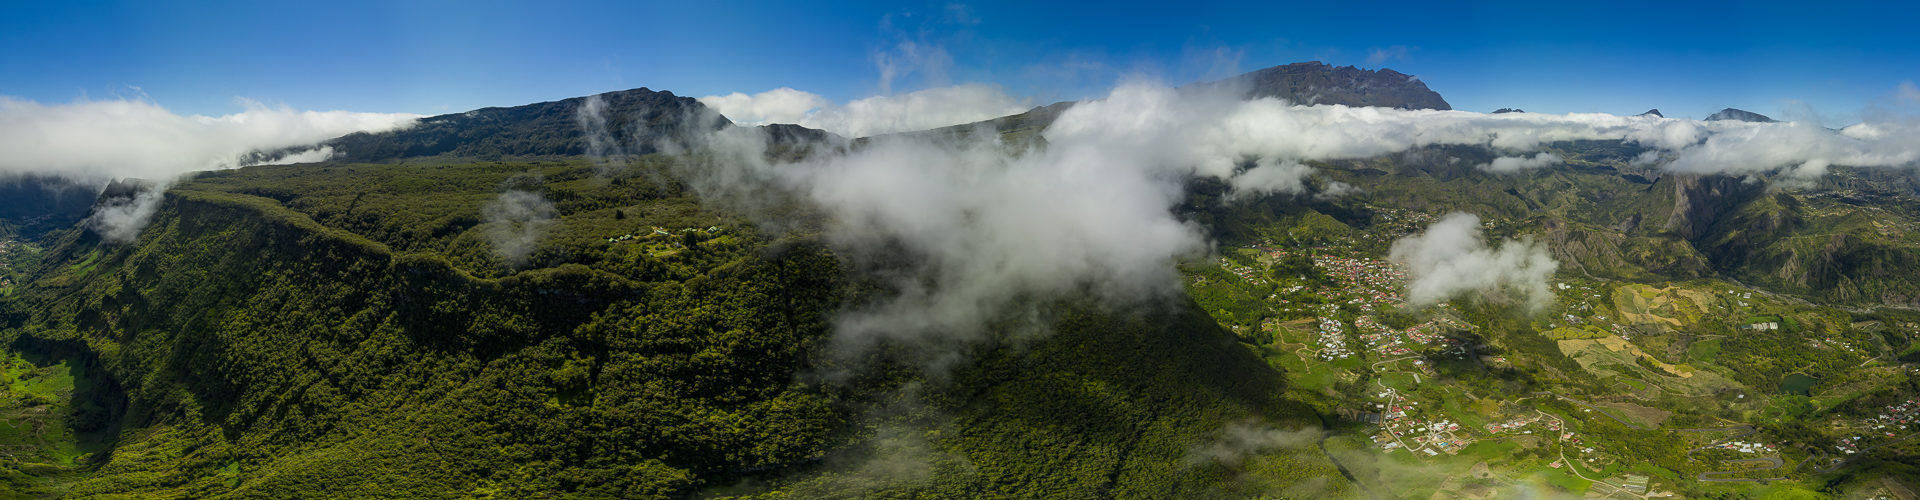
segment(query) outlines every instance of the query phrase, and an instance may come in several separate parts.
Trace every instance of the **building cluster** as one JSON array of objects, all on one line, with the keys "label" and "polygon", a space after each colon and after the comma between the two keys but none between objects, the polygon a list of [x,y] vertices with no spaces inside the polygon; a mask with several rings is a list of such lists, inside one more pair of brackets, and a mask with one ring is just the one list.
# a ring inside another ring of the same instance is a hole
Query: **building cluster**
[{"label": "building cluster", "polygon": [[1235,275],[1250,282],[1255,285],[1266,285],[1267,281],[1258,271],[1251,267],[1239,266],[1235,266],[1233,262],[1226,258],[1220,258],[1220,266]]},{"label": "building cluster", "polygon": [[1835,446],[1836,450],[1849,455],[1858,453],[1863,437],[1861,436],[1841,437]]},{"label": "building cluster", "polygon": [[1387,228],[1409,233],[1423,230],[1438,219],[1435,215],[1420,211],[1398,208],[1370,206],[1370,208],[1383,226]]},{"label": "building cluster", "polygon": [[[1489,423],[1485,425],[1486,431],[1492,434],[1498,434],[1504,432],[1517,432],[1525,434],[1531,434],[1532,430],[1520,430],[1540,420],[1541,416],[1535,415],[1528,417],[1518,417],[1502,422]],[[1550,426],[1557,427],[1559,424],[1550,422]]]},{"label": "building cluster", "polygon": [[1347,359],[1355,354],[1347,347],[1347,338],[1343,326],[1339,321],[1332,318],[1323,316],[1319,320],[1320,336],[1317,341],[1319,348],[1319,358],[1325,361],[1331,361],[1335,359]]},{"label": "building cluster", "polygon": [[1381,432],[1373,437],[1373,442],[1384,450],[1394,450],[1404,445],[1413,453],[1434,456],[1440,453],[1456,454],[1472,441],[1456,433],[1462,428],[1459,423],[1443,418],[1426,420],[1408,417],[1408,413],[1416,409],[1418,402],[1409,402],[1392,390],[1376,395],[1389,401],[1378,405],[1382,411]]},{"label": "building cluster", "polygon": [[1379,259],[1320,256],[1315,258],[1314,265],[1324,274],[1340,283],[1344,292],[1355,297],[1350,302],[1364,310],[1372,310],[1378,307],[1401,304],[1405,301],[1404,292],[1406,272],[1388,261]]},{"label": "building cluster", "polygon": [[1384,392],[1376,395],[1388,401],[1384,403],[1380,403],[1376,405],[1382,412],[1382,421],[1390,424],[1407,418],[1407,412],[1413,409],[1417,402],[1408,403],[1405,397],[1392,392]]},{"label": "building cluster", "polygon": [[1573,448],[1586,453],[1591,453],[1595,450],[1591,447],[1577,448],[1584,441],[1572,431],[1566,428],[1559,418],[1537,413],[1532,416],[1515,417],[1506,421],[1486,424],[1485,428],[1490,434],[1511,433],[1527,435],[1533,434],[1535,430],[1528,428],[1535,424],[1540,424],[1545,430],[1544,434],[1555,436],[1560,440],[1577,447]]},{"label": "building cluster", "polygon": [[1394,329],[1380,323],[1370,316],[1358,316],[1354,321],[1359,337],[1372,351],[1381,356],[1397,356],[1412,355],[1414,349],[1439,344],[1448,344],[1453,341],[1442,334],[1449,330],[1466,329],[1464,324],[1452,318],[1440,317],[1403,329]]},{"label": "building cluster", "polygon": [[1860,352],[1848,342],[1829,335],[1819,339],[1812,339],[1808,341],[1812,347],[1824,349],[1837,349],[1849,352]]},{"label": "building cluster", "polygon": [[[607,238],[607,243],[622,243],[664,237],[670,237],[675,233],[664,228],[655,226],[650,228],[650,232],[640,233],[633,233]],[[710,234],[719,234],[724,230],[717,226],[711,226],[703,230],[698,228],[691,227],[680,229],[681,234],[691,232]]]},{"label": "building cluster", "polygon": [[1917,423],[1916,419],[1920,419],[1920,397],[1898,403],[1885,406],[1885,412],[1871,420],[1883,428],[1887,426],[1896,426],[1903,431],[1909,425]]},{"label": "building cluster", "polygon": [[1912,426],[1920,423],[1920,396],[1900,402],[1885,406],[1883,413],[1871,418],[1864,419],[1861,424],[1865,435],[1854,435],[1841,438],[1836,444],[1835,448],[1845,454],[1859,453],[1862,442],[1877,438],[1895,438],[1900,436]]},{"label": "building cluster", "polygon": [[1451,455],[1456,454],[1472,441],[1453,433],[1460,429],[1459,424],[1444,420],[1429,422],[1414,422],[1411,431],[1417,435],[1411,439],[1416,446],[1425,448],[1424,453],[1430,456],[1434,456],[1441,452]]},{"label": "building cluster", "polygon": [[1729,450],[1747,454],[1760,453],[1773,453],[1778,451],[1776,445],[1753,442],[1739,441],[1727,441],[1714,446],[1714,448]]}]

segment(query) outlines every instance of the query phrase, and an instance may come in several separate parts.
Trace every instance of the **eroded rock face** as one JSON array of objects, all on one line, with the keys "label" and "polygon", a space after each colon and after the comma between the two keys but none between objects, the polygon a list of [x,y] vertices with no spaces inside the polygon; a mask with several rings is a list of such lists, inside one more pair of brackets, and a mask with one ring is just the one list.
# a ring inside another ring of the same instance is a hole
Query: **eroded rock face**
[{"label": "eroded rock face", "polygon": [[1276,66],[1241,75],[1230,81],[1247,84],[1246,98],[1273,97],[1301,104],[1340,104],[1350,106],[1373,106],[1406,109],[1425,109],[1448,110],[1452,109],[1446,101],[1417,78],[1390,69],[1368,70],[1350,66],[1335,67],[1315,61]]},{"label": "eroded rock face", "polygon": [[633,154],[649,154],[656,140],[681,131],[704,128],[710,130],[732,125],[728,120],[712,112],[693,98],[677,96],[670,92],[642,88],[512,107],[494,107],[424,118],[412,128],[374,134],[358,133],[341,137],[322,144],[334,148],[334,161],[375,162],[411,157],[443,155],[472,158],[493,158],[517,156],[561,156],[590,154],[589,138],[578,118],[590,99],[597,99],[608,136],[628,141],[640,149]]},{"label": "eroded rock face", "polygon": [[1672,183],[1674,205],[1663,229],[1689,240],[1695,240],[1707,234],[1715,223],[1725,214],[1754,196],[1764,192],[1764,186],[1754,183],[1748,183],[1739,178],[1717,175],[1702,176],[1688,175],[1669,175],[1662,178]]}]

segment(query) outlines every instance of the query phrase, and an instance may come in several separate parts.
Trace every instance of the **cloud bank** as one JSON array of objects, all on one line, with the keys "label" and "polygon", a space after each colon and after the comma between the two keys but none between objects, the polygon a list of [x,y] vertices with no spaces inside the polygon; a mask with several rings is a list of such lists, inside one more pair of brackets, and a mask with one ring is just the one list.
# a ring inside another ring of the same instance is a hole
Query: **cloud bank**
[{"label": "cloud bank", "polygon": [[87,221],[88,226],[107,242],[123,244],[135,241],[159,207],[163,190],[155,187],[147,187],[138,191],[127,197],[114,197],[101,201]]},{"label": "cloud bank", "polygon": [[[987,320],[1043,297],[1094,296],[1122,303],[1179,291],[1172,262],[1209,251],[1203,231],[1174,214],[1191,179],[1215,179],[1230,185],[1233,197],[1309,194],[1309,184],[1323,184],[1319,196],[1357,191],[1353,186],[1310,181],[1316,174],[1309,162],[1369,158],[1438,145],[1486,146],[1503,157],[1482,167],[1495,172],[1548,167],[1563,159],[1539,149],[1554,141],[1621,140],[1652,149],[1648,165],[1678,172],[1739,174],[1772,171],[1801,176],[1829,165],[1910,166],[1920,145],[1920,130],[1900,121],[1882,121],[1835,131],[1793,123],[1710,122],[1649,116],[1506,114],[1294,104],[1274,99],[1243,100],[1225,88],[1178,89],[1151,82],[1130,82],[1064,111],[1040,135],[1039,146],[1005,144],[992,132],[939,140],[913,136],[884,136],[850,149],[783,164],[770,163],[763,151],[768,140],[753,128],[727,129],[682,148],[698,166],[684,169],[696,190],[710,199],[755,200],[777,191],[814,205],[832,221],[826,237],[855,262],[912,262],[890,274],[892,295],[846,312],[837,322],[837,341],[855,347],[900,340],[978,338]],[[1551,298],[1545,283],[1558,266],[1541,245],[1524,239],[1489,246],[1474,215],[1456,214],[1393,246],[1392,257],[1411,269],[1410,300],[1427,304],[1472,291],[1507,295],[1537,308]],[[793,110],[801,107],[762,103],[742,109]],[[815,120],[824,113],[816,108],[800,117]]]},{"label": "cloud bank", "polygon": [[[249,153],[309,145],[353,132],[378,132],[411,126],[421,115],[330,111],[299,111],[284,107],[272,107],[250,100],[240,100],[242,112],[222,116],[176,115],[149,99],[85,100],[51,105],[0,95],[0,152],[0,174],[39,174],[91,180],[133,177],[163,182],[188,171],[238,167]],[[303,159],[316,158],[310,151]]]},{"label": "cloud bank", "polygon": [[1509,173],[1540,168],[1560,163],[1562,160],[1559,156],[1552,153],[1540,153],[1532,157],[1520,157],[1504,156],[1496,158],[1487,164],[1481,164],[1476,167],[1483,170],[1500,173]]},{"label": "cloud bank", "polygon": [[699,98],[700,102],[738,123],[753,125],[785,123],[826,130],[847,137],[863,137],[890,133],[914,131],[981,121],[1022,112],[1029,108],[1028,102],[1008,95],[996,87],[980,84],[969,84],[927,89],[903,94],[868,97],[839,106],[818,95],[785,87],[751,95],[740,93]]},{"label": "cloud bank", "polygon": [[1184,460],[1188,466],[1209,463],[1217,463],[1229,466],[1237,466],[1249,458],[1274,450],[1303,448],[1316,445],[1326,431],[1318,428],[1303,428],[1291,430],[1282,430],[1251,422],[1239,422],[1225,426],[1217,438],[1191,448]]},{"label": "cloud bank", "polygon": [[[394,130],[412,125],[420,115],[369,113],[300,111],[239,99],[244,111],[223,116],[177,115],[147,99],[84,100],[52,105],[0,95],[0,152],[0,176],[31,175],[64,179],[77,184],[104,187],[109,180],[132,178],[153,181],[133,196],[111,200],[96,208],[88,223],[106,242],[133,242],[155,211],[166,187],[178,176],[193,171],[236,167],[256,158],[257,153],[309,145],[353,132]],[[324,160],[332,155],[332,148],[318,148],[269,159],[265,163],[292,163]]]},{"label": "cloud bank", "polygon": [[1505,241],[1497,248],[1489,247],[1482,234],[1480,217],[1472,214],[1455,212],[1447,215],[1428,227],[1424,233],[1408,236],[1394,242],[1390,249],[1389,259],[1406,267],[1409,278],[1407,302],[1417,305],[1433,304],[1467,292],[1502,293],[1513,294],[1537,311],[1553,299],[1547,281],[1558,267],[1545,248],[1527,239]]}]

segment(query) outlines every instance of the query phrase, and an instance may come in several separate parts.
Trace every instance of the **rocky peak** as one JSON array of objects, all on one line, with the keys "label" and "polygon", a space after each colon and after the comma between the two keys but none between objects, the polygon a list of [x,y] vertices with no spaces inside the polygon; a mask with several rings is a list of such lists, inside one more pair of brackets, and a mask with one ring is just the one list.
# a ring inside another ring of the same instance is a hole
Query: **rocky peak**
[{"label": "rocky peak", "polygon": [[1274,97],[1300,104],[1340,104],[1350,106],[1372,106],[1405,109],[1427,109],[1448,110],[1452,109],[1446,101],[1417,78],[1390,69],[1368,70],[1350,66],[1337,67],[1314,61],[1275,66],[1244,74],[1228,81],[1246,85],[1245,96],[1249,98]]},{"label": "rocky peak", "polygon": [[1778,121],[1766,116],[1753,112],[1732,108],[1726,108],[1713,114],[1706,118],[1707,121],[1721,121],[1725,120],[1768,123]]}]

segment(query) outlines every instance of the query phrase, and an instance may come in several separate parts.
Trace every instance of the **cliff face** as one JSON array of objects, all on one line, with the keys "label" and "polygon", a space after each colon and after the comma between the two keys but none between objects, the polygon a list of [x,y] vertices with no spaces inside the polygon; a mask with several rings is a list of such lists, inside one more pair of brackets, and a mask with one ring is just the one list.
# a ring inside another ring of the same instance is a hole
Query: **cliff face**
[{"label": "cliff face", "polygon": [[1667,175],[1662,178],[1662,182],[1670,182],[1673,202],[1672,209],[1662,229],[1689,240],[1696,240],[1703,236],[1727,213],[1764,192],[1764,184],[1745,182],[1741,179],[1726,176]]},{"label": "cliff face", "polygon": [[[1276,98],[1303,105],[1341,105],[1359,107],[1450,110],[1450,105],[1438,94],[1416,78],[1390,69],[1366,70],[1351,66],[1337,67],[1318,62],[1302,62],[1261,69],[1224,80],[1192,84],[1182,89],[1230,87],[1238,89],[1244,99]],[[1030,139],[1053,122],[1059,115],[1073,106],[1075,102],[1059,102],[1022,113],[979,122],[906,134],[928,134],[938,137],[965,137],[984,127],[1018,139]]]},{"label": "cliff face", "polygon": [[370,162],[439,155],[472,158],[585,155],[593,151],[581,112],[592,99],[599,99],[599,117],[604,119],[607,136],[641,149],[633,154],[651,153],[655,140],[692,127],[720,128],[732,123],[709,110],[692,98],[677,96],[670,92],[642,88],[511,107],[496,107],[430,117],[407,129],[380,133],[355,133],[322,144],[334,148],[334,161]]},{"label": "cliff face", "polygon": [[1390,69],[1366,70],[1351,66],[1336,67],[1317,62],[1303,62],[1267,68],[1236,77],[1235,81],[1247,84],[1246,97],[1274,97],[1301,104],[1340,104],[1350,106],[1370,106],[1409,109],[1451,110],[1450,106],[1438,93],[1431,90],[1417,78]]}]

